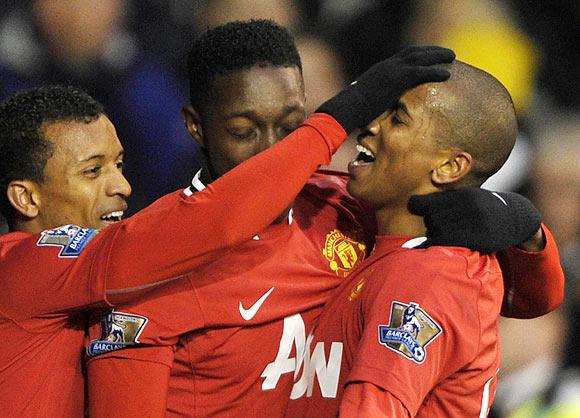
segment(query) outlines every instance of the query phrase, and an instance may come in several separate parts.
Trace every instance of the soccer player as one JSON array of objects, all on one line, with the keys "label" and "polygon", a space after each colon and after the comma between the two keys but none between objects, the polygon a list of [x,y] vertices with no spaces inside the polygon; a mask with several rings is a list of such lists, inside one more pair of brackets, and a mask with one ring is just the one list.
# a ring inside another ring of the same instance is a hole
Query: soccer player
[{"label": "soccer player", "polygon": [[[486,417],[494,396],[499,360],[498,322],[503,296],[502,270],[495,256],[458,247],[424,246],[425,227],[422,219],[409,211],[409,199],[413,196],[478,186],[502,166],[515,143],[517,128],[515,112],[509,93],[492,75],[458,61],[448,65],[452,77],[444,83],[429,83],[413,88],[402,96],[398,105],[368,125],[358,137],[359,157],[349,165],[348,191],[375,208],[379,233],[373,254],[339,288],[326,305],[296,369],[296,378],[287,415],[291,417],[413,417]],[[498,195],[488,205],[512,205],[511,194]]]},{"label": "soccer player", "polygon": [[[15,94],[0,105],[0,182],[2,186],[2,211],[13,232],[0,237],[0,277],[2,288],[0,295],[0,333],[4,340],[0,353],[0,411],[16,416],[79,417],[84,411],[81,359],[85,329],[82,311],[108,307],[143,294],[154,284],[174,279],[220,256],[216,250],[247,240],[269,223],[286,207],[318,165],[328,163],[332,153],[355,127],[363,126],[390,106],[405,88],[429,80],[442,80],[449,76],[447,71],[428,67],[430,63],[449,61],[454,53],[443,48],[424,48],[394,59],[377,64],[361,77],[359,85],[350,86],[326,103],[327,110],[335,115],[316,113],[278,145],[225,175],[201,192],[178,191],[163,198],[130,219],[120,221],[131,189],[122,174],[123,151],[113,126],[98,103],[84,93],[72,88],[46,87]],[[132,328],[138,330],[144,323],[128,318],[115,332]],[[354,114],[343,116],[334,110],[354,106]],[[190,320],[202,320],[191,315]]]},{"label": "soccer player", "polygon": [[[296,355],[304,346],[307,332],[331,292],[370,251],[367,211],[346,193],[344,178],[316,173],[292,205],[274,224],[247,243],[226,252],[221,259],[193,273],[189,284],[175,283],[174,288],[150,294],[145,300],[119,307],[93,326],[88,350],[91,357],[88,364],[90,412],[95,416],[165,416],[166,405],[168,415],[191,416],[282,416],[291,389]],[[269,147],[304,119],[304,93],[298,53],[288,32],[270,21],[233,22],[210,30],[195,43],[189,59],[192,105],[184,110],[189,131],[204,148],[207,158],[206,168],[194,178],[190,189],[198,191],[249,157]],[[120,338],[112,332],[126,319],[134,317],[148,319],[135,345],[135,332],[130,330]],[[130,349],[101,353],[99,343],[118,340],[117,347]],[[542,263],[531,261],[535,268]]]}]

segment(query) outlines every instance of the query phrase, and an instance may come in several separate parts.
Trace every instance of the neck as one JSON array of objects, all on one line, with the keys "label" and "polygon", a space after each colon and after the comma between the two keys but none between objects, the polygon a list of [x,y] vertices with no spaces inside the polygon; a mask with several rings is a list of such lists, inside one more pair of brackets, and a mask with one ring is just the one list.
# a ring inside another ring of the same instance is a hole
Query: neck
[{"label": "neck", "polygon": [[32,234],[38,233],[44,230],[45,229],[33,222],[16,222],[9,226],[9,232],[24,232]]},{"label": "neck", "polygon": [[404,206],[392,207],[394,206],[383,207],[376,210],[376,214],[378,233],[380,235],[406,235],[414,237],[425,236],[426,234],[426,229],[423,218],[408,212],[406,202]]}]

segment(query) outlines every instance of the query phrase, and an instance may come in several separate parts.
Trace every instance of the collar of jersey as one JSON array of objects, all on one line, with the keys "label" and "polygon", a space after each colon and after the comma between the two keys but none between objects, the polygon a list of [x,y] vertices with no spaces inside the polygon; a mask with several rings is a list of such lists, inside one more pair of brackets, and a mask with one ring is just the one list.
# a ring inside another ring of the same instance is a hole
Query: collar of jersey
[{"label": "collar of jersey", "polygon": [[[194,191],[201,191],[205,189],[206,185],[202,182],[201,177],[202,169],[199,169],[197,173],[194,176],[191,182],[191,185],[184,190],[184,192],[187,196],[191,196]],[[291,208],[287,218],[289,226],[293,223],[293,209]],[[260,235],[256,235],[251,239],[256,240],[260,240]]]},{"label": "collar of jersey", "polygon": [[391,252],[398,251],[402,248],[411,249],[416,247],[423,243],[426,239],[426,237],[415,237],[403,235],[377,235],[375,238],[375,245],[371,254],[377,253],[383,254],[383,255]]}]

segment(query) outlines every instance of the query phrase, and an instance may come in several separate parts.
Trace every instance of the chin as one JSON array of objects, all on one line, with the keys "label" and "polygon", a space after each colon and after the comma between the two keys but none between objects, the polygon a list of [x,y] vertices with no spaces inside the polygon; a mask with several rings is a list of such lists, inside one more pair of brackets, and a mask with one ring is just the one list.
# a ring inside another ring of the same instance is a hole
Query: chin
[{"label": "chin", "polygon": [[351,178],[350,178],[347,183],[346,187],[348,192],[354,197],[358,197],[356,196],[355,196],[357,192],[355,191],[357,190],[356,185],[356,180],[354,180]]},{"label": "chin", "polygon": [[351,178],[348,182],[347,185],[347,190],[352,197],[365,201],[365,195],[364,191],[359,183]]},{"label": "chin", "polygon": [[100,220],[98,224],[94,224],[91,226],[88,227],[90,228],[97,229],[101,230],[107,227],[115,224],[119,222],[120,221],[106,221]]}]

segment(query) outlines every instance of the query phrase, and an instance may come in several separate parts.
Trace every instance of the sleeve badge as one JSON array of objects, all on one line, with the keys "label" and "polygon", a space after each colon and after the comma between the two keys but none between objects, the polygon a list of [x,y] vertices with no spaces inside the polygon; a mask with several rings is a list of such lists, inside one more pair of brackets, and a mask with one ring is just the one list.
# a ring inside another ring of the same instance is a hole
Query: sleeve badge
[{"label": "sleeve badge", "polygon": [[88,355],[92,357],[100,354],[125,348],[135,345],[139,343],[138,339],[148,321],[146,317],[119,312],[113,311],[101,318],[101,338],[91,341],[87,350]]},{"label": "sleeve badge", "polygon": [[99,230],[88,228],[84,228],[74,225],[67,225],[55,229],[47,230],[42,232],[38,241],[37,242],[37,246],[61,246],[59,257],[78,257],[88,243],[95,237]]},{"label": "sleeve badge", "polygon": [[395,301],[391,305],[391,309],[389,325],[379,325],[378,330],[378,335],[379,343],[390,349],[419,364],[424,362],[427,354],[426,347],[442,333],[442,329],[440,325],[427,314],[417,303],[411,302],[407,304]]}]

